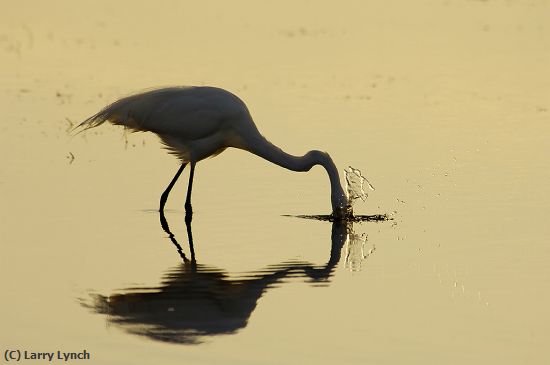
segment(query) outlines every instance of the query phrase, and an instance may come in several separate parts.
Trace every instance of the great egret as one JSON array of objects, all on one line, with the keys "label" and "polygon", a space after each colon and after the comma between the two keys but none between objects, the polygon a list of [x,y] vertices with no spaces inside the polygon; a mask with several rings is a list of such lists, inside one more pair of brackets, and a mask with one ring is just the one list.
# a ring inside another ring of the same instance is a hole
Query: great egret
[{"label": "great egret", "polygon": [[310,151],[302,156],[290,155],[268,141],[258,130],[244,102],[232,93],[219,88],[191,86],[189,87],[173,87],[157,89],[125,97],[111,104],[79,125],[87,129],[98,126],[107,121],[117,125],[121,125],[133,131],[149,131],[158,135],[169,151],[180,159],[182,164],[162,195],[160,201],[160,211],[163,211],[167,199],[170,192],[186,165],[190,164],[191,168],[185,206],[187,219],[192,217],[191,195],[194,172],[196,163],[208,157],[215,156],[229,147],[239,148],[250,152],[289,170],[301,172],[309,171],[314,165],[322,165],[330,178],[332,214],[336,219],[344,219],[351,215],[351,209],[348,205],[348,199],[342,187],[337,169],[328,153],[315,150]]}]

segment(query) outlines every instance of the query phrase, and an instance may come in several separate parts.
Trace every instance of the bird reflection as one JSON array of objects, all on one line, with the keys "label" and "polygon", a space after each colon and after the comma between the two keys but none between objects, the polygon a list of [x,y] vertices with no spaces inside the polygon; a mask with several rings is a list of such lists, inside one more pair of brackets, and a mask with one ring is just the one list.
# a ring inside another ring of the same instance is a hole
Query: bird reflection
[{"label": "bird reflection", "polygon": [[240,278],[231,278],[226,272],[210,266],[197,263],[195,256],[190,220],[186,220],[189,248],[192,255],[189,259],[171,231],[164,215],[161,211],[161,224],[182,259],[182,263],[165,273],[160,286],[156,287],[130,287],[110,296],[92,295],[92,303],[82,304],[95,312],[107,315],[108,323],[113,324],[132,334],[144,336],[157,341],[185,344],[199,344],[208,336],[235,333],[245,327],[260,298],[268,290],[288,281],[289,278],[303,278],[312,283],[328,283],[341,257],[342,249],[353,230],[351,222],[333,222],[332,226],[330,255],[326,264],[317,266],[305,261],[289,261],[267,267],[262,270],[250,273]]}]

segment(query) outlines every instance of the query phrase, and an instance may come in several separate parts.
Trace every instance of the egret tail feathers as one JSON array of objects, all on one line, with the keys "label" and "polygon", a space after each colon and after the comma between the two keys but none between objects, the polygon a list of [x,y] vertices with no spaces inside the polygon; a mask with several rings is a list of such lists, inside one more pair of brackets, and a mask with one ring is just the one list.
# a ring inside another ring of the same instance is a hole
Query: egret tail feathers
[{"label": "egret tail feathers", "polygon": [[82,128],[82,131],[98,126],[107,121],[115,125],[121,125],[133,131],[146,131],[159,132],[153,117],[157,113],[162,110],[165,105],[181,95],[182,91],[190,89],[189,87],[170,87],[172,88],[155,89],[128,96],[114,102],[106,107],[96,114],[90,117],[78,125],[75,129]]},{"label": "egret tail feathers", "polygon": [[109,122],[115,125],[121,125],[133,131],[141,131],[143,130],[133,117],[131,113],[134,105],[132,96],[127,98],[121,99],[109,105],[94,115],[88,118],[74,128],[74,130],[79,129],[78,134],[84,131],[98,126],[108,121]]}]

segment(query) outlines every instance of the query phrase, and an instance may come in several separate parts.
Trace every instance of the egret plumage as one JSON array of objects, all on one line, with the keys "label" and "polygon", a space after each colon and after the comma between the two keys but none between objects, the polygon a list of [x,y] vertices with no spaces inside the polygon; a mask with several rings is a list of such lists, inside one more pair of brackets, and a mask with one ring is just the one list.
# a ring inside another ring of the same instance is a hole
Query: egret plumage
[{"label": "egret plumage", "polygon": [[316,150],[309,151],[304,156],[296,156],[288,154],[267,140],[258,130],[245,103],[232,93],[216,87],[189,86],[156,89],[125,97],[107,106],[99,112],[78,125],[86,129],[98,126],[107,121],[116,125],[121,125],[133,131],[146,131],[156,133],[170,152],[178,157],[182,164],[161,196],[159,211],[163,211],[168,195],[187,164],[190,164],[190,175],[185,206],[188,219],[192,216],[191,195],[194,174],[196,163],[208,157],[215,156],[229,147],[245,150],[289,170],[300,172],[309,171],[314,165],[321,165],[327,172],[331,187],[332,216],[341,219],[351,214],[351,209],[348,205],[348,199],[342,187],[337,168],[328,153]]}]

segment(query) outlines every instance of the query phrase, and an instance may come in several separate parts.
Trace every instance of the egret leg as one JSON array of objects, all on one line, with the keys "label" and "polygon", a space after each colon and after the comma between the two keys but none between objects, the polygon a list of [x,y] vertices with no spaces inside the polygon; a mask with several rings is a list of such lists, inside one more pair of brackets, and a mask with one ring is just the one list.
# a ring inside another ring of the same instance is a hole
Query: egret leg
[{"label": "egret leg", "polygon": [[164,211],[164,207],[166,203],[169,194],[174,185],[179,177],[183,171],[187,163],[183,163],[180,167],[175,175],[164,192],[162,193],[160,201],[160,207],[159,211],[162,212]]},{"label": "egret leg", "polygon": [[196,261],[194,248],[192,232],[191,225],[191,220],[186,220],[186,228],[188,237],[188,241],[191,255],[191,261],[194,266],[192,267],[196,270]]},{"label": "egret leg", "polygon": [[[180,256],[186,264],[190,261],[186,256],[181,246],[178,242],[175,236],[171,231],[169,227],[168,222],[162,210],[159,212],[160,218],[160,222],[163,229],[168,235],[169,238],[175,246]],[[191,254],[191,260],[192,268],[195,269],[196,267],[196,263],[192,232],[191,225],[191,221],[186,220],[186,224],[188,239],[189,246]]]},{"label": "egret leg", "polygon": [[193,179],[194,177],[195,163],[191,161],[191,169],[189,179],[188,187],[185,205],[186,213],[186,221],[191,221],[192,217],[192,213],[191,198]]},{"label": "egret leg", "polygon": [[[169,238],[176,247],[177,251],[184,262],[189,262],[184,252],[183,253],[183,249],[176,239],[175,235],[171,232],[167,221],[163,211],[162,210],[158,213],[160,213],[160,222],[163,229],[168,235]],[[194,251],[192,251],[193,256],[194,255]]]}]

